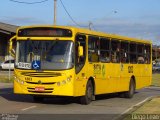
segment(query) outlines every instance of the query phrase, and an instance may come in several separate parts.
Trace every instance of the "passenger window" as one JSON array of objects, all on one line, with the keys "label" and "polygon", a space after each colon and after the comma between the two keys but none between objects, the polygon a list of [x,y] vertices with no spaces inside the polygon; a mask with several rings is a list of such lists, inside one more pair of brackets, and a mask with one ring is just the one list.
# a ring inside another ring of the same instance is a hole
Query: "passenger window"
[{"label": "passenger window", "polygon": [[121,52],[120,50],[121,54],[121,63],[129,63],[129,43],[127,42],[121,42]]},{"label": "passenger window", "polygon": [[121,44],[120,46],[120,41],[116,40],[111,40],[111,61],[114,63],[119,63],[120,61],[120,48]]},{"label": "passenger window", "polygon": [[145,45],[144,53],[145,57],[145,63],[150,64],[150,63],[151,55],[150,57],[151,51],[151,46],[149,45]]},{"label": "passenger window", "polygon": [[145,60],[144,55],[144,45],[142,44],[138,44],[137,47],[137,53],[138,57],[137,60],[138,64],[144,64]]},{"label": "passenger window", "polygon": [[88,41],[88,55],[89,59],[88,57],[90,63],[91,62],[98,62],[99,60],[99,54],[100,56],[99,47],[99,37],[91,36],[89,36]]},{"label": "passenger window", "polygon": [[100,61],[103,62],[110,62],[110,39],[108,38],[100,38]]},{"label": "passenger window", "polygon": [[129,55],[130,55],[129,59],[130,57],[130,63],[134,63],[133,64],[137,63],[137,47],[136,43],[130,43],[130,51],[129,49],[130,53]]}]

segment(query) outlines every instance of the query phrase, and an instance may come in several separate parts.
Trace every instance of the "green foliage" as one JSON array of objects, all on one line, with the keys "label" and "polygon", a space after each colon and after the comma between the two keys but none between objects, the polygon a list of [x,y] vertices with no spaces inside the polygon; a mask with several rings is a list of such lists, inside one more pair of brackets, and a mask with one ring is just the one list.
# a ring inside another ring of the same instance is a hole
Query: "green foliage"
[{"label": "green foliage", "polygon": [[153,74],[152,77],[152,85],[155,86],[160,86],[160,72],[159,74],[157,73],[155,74]]}]

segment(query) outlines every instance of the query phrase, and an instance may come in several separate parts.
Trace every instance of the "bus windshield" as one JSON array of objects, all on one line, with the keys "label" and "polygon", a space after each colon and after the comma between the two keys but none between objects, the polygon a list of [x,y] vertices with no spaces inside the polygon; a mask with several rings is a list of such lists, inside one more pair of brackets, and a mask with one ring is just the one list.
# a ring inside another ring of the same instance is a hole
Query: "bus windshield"
[{"label": "bus windshield", "polygon": [[26,40],[22,40],[17,42],[16,57],[15,67],[20,69],[24,69],[43,70],[61,70],[68,69],[72,68],[74,63],[73,48],[73,43],[72,41],[64,40],[66,41],[57,40],[51,41],[46,41],[38,40],[40,41]]}]

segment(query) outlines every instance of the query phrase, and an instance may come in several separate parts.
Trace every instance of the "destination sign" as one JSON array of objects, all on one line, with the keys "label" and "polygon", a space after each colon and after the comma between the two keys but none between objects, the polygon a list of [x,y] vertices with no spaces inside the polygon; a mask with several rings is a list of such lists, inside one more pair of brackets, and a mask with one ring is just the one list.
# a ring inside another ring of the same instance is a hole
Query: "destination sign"
[{"label": "destination sign", "polygon": [[20,29],[18,32],[18,36],[21,37],[72,37],[72,31],[67,29],[57,28],[43,27],[36,27],[34,28],[30,28]]}]

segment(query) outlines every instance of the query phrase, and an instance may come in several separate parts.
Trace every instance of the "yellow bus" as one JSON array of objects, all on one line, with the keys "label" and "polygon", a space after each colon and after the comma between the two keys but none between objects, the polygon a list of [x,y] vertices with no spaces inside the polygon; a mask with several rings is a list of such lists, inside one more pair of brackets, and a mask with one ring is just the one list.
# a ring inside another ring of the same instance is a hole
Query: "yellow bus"
[{"label": "yellow bus", "polygon": [[[121,93],[124,97],[128,98],[132,98],[134,94],[135,90],[151,85],[152,71],[152,55],[151,48],[152,50],[152,45],[151,41],[143,40],[136,39],[117,35],[93,31],[86,29],[77,28],[73,27],[61,26],[27,26],[25,27],[20,27],[17,31],[16,36],[13,38],[16,39],[15,66],[14,74],[15,72],[14,87],[14,93],[19,94],[27,94],[32,95],[35,101],[40,101],[49,96],[63,96],[78,97],[81,104],[88,104],[95,99],[95,95],[105,94],[110,93]],[[10,52],[13,48],[12,45],[13,37],[10,41]]]}]

